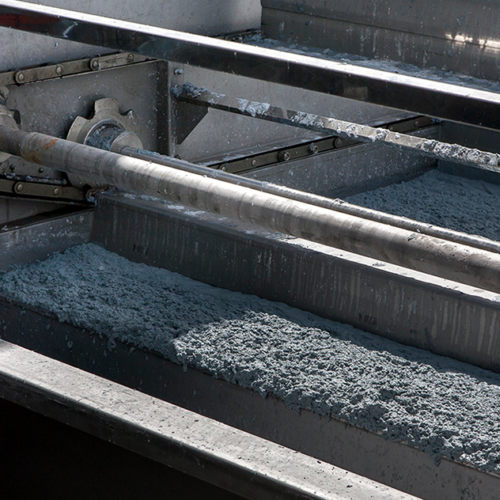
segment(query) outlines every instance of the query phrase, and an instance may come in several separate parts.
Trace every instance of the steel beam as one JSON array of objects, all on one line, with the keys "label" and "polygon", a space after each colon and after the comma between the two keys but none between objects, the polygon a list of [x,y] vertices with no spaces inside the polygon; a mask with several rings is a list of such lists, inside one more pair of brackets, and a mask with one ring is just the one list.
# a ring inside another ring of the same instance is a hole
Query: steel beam
[{"label": "steel beam", "polygon": [[449,120],[500,130],[500,95],[493,93],[441,82],[432,81],[328,60],[159,28],[21,2],[13,0],[0,2],[0,26],[123,51],[127,51],[183,64],[187,64],[319,92],[401,109]]}]

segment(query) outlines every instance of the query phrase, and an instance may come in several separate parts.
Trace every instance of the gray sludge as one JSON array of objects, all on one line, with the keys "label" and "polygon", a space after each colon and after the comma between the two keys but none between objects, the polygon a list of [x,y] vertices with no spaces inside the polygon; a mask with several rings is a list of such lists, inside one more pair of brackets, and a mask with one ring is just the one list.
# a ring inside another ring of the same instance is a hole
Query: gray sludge
[{"label": "gray sludge", "polygon": [[46,261],[17,268],[0,275],[0,289],[13,298],[55,313],[61,320],[108,336],[111,351],[117,338],[133,346],[156,352],[174,362],[206,371],[221,379],[255,390],[263,396],[274,394],[294,410],[307,409],[328,418],[337,418],[399,442],[405,442],[430,454],[438,464],[442,457],[468,463],[482,470],[500,473],[500,375],[417,349],[404,346],[339,323],[332,322],[284,305],[212,287],[164,270],[130,262],[95,245],[90,244],[73,248]]},{"label": "gray sludge", "polygon": [[423,222],[471,234],[479,235],[496,241],[500,240],[500,186],[482,181],[471,180],[434,170],[412,180],[369,191],[346,198],[350,203],[385,212],[406,217]]}]

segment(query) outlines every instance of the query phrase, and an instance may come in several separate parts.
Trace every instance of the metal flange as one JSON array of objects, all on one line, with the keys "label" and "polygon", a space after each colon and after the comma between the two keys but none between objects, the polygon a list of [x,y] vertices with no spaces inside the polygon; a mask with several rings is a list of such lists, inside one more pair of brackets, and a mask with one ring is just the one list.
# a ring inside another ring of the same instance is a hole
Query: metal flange
[{"label": "metal flange", "polygon": [[[117,100],[113,98],[105,98],[95,101],[94,106],[94,112],[92,118],[77,117],[74,121],[67,135],[68,140],[106,150],[118,153],[125,147],[129,147],[141,150],[143,146],[140,136],[141,127],[136,113],[132,110],[122,115],[119,110],[119,105]],[[69,179],[72,185],[77,187],[81,187],[93,184],[86,179],[71,175]]]}]

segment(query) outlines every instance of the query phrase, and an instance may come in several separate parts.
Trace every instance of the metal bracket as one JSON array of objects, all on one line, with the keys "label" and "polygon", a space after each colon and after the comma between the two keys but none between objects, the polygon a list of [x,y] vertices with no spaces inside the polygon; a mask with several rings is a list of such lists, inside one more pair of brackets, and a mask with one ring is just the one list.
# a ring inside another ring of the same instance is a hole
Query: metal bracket
[{"label": "metal bracket", "polygon": [[172,121],[172,146],[182,144],[191,133],[208,113],[208,108],[197,106],[177,98],[177,92],[180,89],[192,88],[196,91],[207,89],[199,89],[194,86],[184,82],[184,72],[182,68],[178,68],[173,70],[170,80],[170,89]]},{"label": "metal bracket", "polygon": [[173,100],[173,114],[174,118],[173,125],[173,134],[175,143],[179,145],[183,143],[186,139],[208,113],[208,108],[197,106],[191,104]]}]

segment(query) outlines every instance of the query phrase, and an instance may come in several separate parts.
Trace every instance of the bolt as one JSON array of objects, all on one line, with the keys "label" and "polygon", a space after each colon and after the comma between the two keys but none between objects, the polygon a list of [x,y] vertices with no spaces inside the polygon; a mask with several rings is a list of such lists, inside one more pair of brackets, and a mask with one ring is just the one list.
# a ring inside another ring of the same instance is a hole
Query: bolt
[{"label": "bolt", "polygon": [[225,171],[223,172],[227,171],[227,164],[223,164],[220,168],[220,170]]},{"label": "bolt", "polygon": [[334,147],[339,148],[343,146],[344,144],[344,140],[341,138],[336,138],[334,141]]},{"label": "bolt", "polygon": [[25,80],[25,75],[21,72],[17,74],[17,81],[22,82]]},{"label": "bolt", "polygon": [[42,167],[41,166],[38,170],[39,173],[44,173],[44,168]]},{"label": "bolt", "polygon": [[318,153],[319,149],[317,145],[313,143],[311,144],[310,144],[308,149],[309,151],[309,153],[314,154]]},{"label": "bolt", "polygon": [[389,131],[394,131],[395,129],[395,127],[391,125],[389,128]]},{"label": "bolt", "polygon": [[53,193],[55,196],[59,196],[61,193],[61,189],[59,187],[55,187],[57,188],[54,188]]},{"label": "bolt", "polygon": [[182,75],[184,73],[183,69],[179,68],[178,68],[174,70],[174,75]]},{"label": "bolt", "polygon": [[287,151],[282,151],[278,153],[278,161],[283,162],[290,160],[290,153]]},{"label": "bolt", "polygon": [[55,71],[57,75],[61,75],[63,71],[63,68],[61,66],[57,66],[55,70]]},{"label": "bolt", "polygon": [[251,162],[252,167],[256,167],[257,165],[257,160],[255,159],[254,158]]},{"label": "bolt", "polygon": [[99,67],[99,61],[96,59],[91,62],[91,67],[92,69],[97,70]]},{"label": "bolt", "polygon": [[420,122],[419,120],[415,120],[414,125],[416,128],[420,127]]},{"label": "bolt", "polygon": [[17,183],[15,186],[15,190],[16,192],[20,192],[23,191],[24,187],[25,186],[21,183]]},{"label": "bolt", "polygon": [[130,63],[134,62],[134,55],[132,54],[128,54],[127,57],[127,62]]}]

